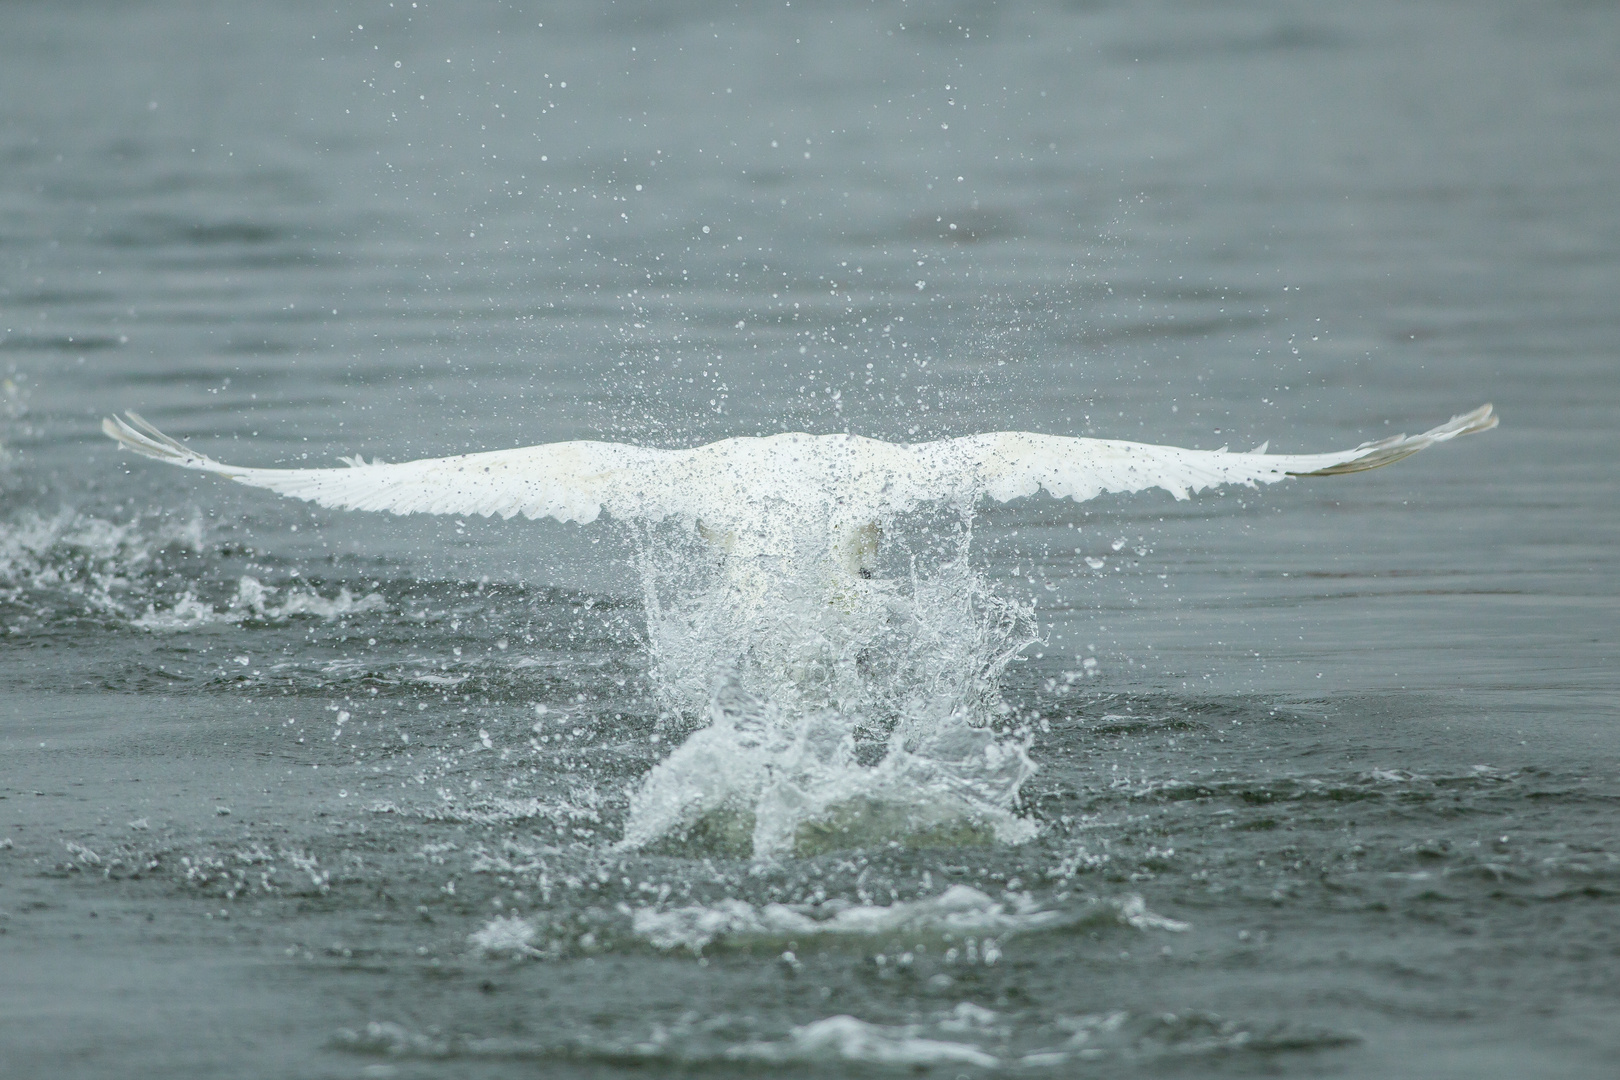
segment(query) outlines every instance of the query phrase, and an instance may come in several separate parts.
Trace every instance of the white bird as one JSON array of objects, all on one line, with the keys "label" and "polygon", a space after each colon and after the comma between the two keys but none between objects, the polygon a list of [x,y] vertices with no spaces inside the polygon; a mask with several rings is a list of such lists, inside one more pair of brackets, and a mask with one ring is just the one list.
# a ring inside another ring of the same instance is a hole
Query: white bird
[{"label": "white bird", "polygon": [[224,465],[163,434],[136,414],[103,420],[103,431],[121,445],[145,456],[335,508],[417,513],[543,518],[588,523],[603,513],[623,521],[681,520],[741,558],[805,542],[824,544],[824,557],[845,574],[864,573],[876,549],[881,521],[927,505],[968,509],[986,497],[1002,502],[1044,491],[1081,502],[1103,494],[1162,488],[1177,499],[1227,483],[1254,486],[1296,476],[1329,476],[1378,468],[1455,437],[1494,428],[1498,421],[1489,403],[1417,436],[1399,435],[1346,450],[1319,454],[1267,454],[1265,445],[1246,453],[1018,432],[995,432],[917,444],[894,444],[854,435],[787,434],[732,438],[689,449],[669,450],[606,442],[571,441],[392,464],[346,457],[347,468],[259,468]]}]

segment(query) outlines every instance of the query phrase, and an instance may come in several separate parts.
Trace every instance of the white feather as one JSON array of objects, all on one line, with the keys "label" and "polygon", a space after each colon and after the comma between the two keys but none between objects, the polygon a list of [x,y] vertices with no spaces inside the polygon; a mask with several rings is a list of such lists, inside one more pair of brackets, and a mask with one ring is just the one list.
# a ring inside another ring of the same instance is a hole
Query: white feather
[{"label": "white feather", "polygon": [[593,522],[603,511],[620,520],[680,519],[734,532],[771,532],[769,518],[816,516],[836,534],[927,504],[970,506],[986,497],[1003,502],[1042,491],[1081,502],[1106,492],[1125,493],[1161,488],[1178,499],[1217,485],[1273,483],[1290,476],[1325,476],[1377,468],[1452,438],[1497,426],[1491,405],[1485,405],[1418,436],[1398,436],[1339,452],[1304,455],[1228,452],[1019,432],[991,433],[905,446],[849,435],[786,434],[757,438],[734,438],[686,450],[663,450],[616,443],[577,441],[391,464],[349,458],[349,467],[322,469],[245,468],[217,462],[168,437],[133,413],[103,421],[104,433],[136,453],[330,507],[412,513],[549,517],[562,521]]}]

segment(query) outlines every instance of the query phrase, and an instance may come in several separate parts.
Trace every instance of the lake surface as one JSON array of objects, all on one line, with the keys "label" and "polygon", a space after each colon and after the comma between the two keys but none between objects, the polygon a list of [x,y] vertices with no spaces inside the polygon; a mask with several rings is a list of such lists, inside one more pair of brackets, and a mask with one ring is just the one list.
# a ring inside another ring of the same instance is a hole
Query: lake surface
[{"label": "lake surface", "polygon": [[[0,12],[0,1071],[8,1076],[452,1077],[672,1075],[1609,1076],[1620,1047],[1620,554],[1620,377],[1620,12],[1611,4],[775,4],[412,4],[9,3]],[[948,768],[877,790],[891,716],[839,714],[852,755],[832,779],[862,794],[800,818],[775,850],[748,846],[757,805],[624,846],[651,776],[705,786],[730,766],[672,772],[670,754],[731,716],[720,652],[695,662],[646,610],[727,617],[679,574],[704,558],[671,530],[332,512],[131,457],[100,436],[100,418],[127,407],[226,462],[336,466],[338,454],[401,460],[583,437],[679,448],[729,436],[804,431],[915,441],[1007,429],[1285,452],[1336,449],[1434,424],[1488,400],[1502,427],[1377,472],[1214,493],[1021,501],[887,523],[883,575],[914,617],[896,650],[945,641],[919,668],[862,666],[863,687],[906,701],[921,670],[1015,766],[994,819],[917,821]]]}]

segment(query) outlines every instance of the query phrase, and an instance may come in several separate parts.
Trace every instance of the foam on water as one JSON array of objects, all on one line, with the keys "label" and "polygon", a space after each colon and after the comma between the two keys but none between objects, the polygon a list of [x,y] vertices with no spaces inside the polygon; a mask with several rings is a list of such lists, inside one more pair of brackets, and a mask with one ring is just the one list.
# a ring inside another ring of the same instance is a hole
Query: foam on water
[{"label": "foam on water", "polygon": [[395,1022],[374,1021],[359,1029],[339,1029],[332,1038],[333,1047],[354,1054],[406,1060],[494,1060],[556,1063],[568,1059],[638,1065],[666,1063],[697,1067],[721,1064],[777,1066],[861,1065],[883,1070],[925,1071],[936,1065],[1054,1075],[1046,1070],[1107,1061],[1144,1064],[1193,1063],[1238,1055],[1321,1050],[1356,1044],[1361,1038],[1349,1032],[1283,1022],[1234,1019],[1202,1010],[1140,1013],[1122,1009],[1079,1015],[1060,1015],[1036,1024],[967,1001],[900,1023],[878,1023],[843,1012],[771,1032],[750,1031],[752,1017],[684,1015],[673,1023],[655,1023],[641,1036],[612,1040],[589,1034],[558,1042],[501,1036],[477,1037],[434,1029],[423,1031]]},{"label": "foam on water", "polygon": [[1186,931],[1188,924],[1149,912],[1141,896],[1091,901],[1066,909],[1042,907],[1025,894],[998,901],[971,886],[952,885],[937,897],[888,905],[822,905],[815,909],[799,905],[767,904],[759,908],[739,900],[661,910],[646,908],[633,912],[632,927],[635,934],[660,950],[686,949],[697,954],[713,942],[740,947],[796,941],[844,939],[867,942],[889,938],[952,940],[974,938],[998,939],[1021,934],[1103,924],[1121,925],[1142,930]]},{"label": "foam on water", "polygon": [[30,511],[0,525],[0,600],[34,612],[65,600],[75,608],[117,618],[127,614],[131,597],[140,594],[139,580],[161,565],[164,552],[171,550],[196,554],[203,550],[204,526],[198,515],[184,521],[165,519],[154,522],[137,517],[123,524],[65,509],[50,518]]},{"label": "foam on water", "polygon": [[218,605],[199,597],[194,573],[175,577],[173,562],[209,555],[212,547],[207,527],[199,514],[188,518],[137,516],[123,522],[66,509],[50,517],[27,511],[0,526],[0,603],[16,609],[15,631],[64,613],[94,617],[153,631],[184,631],[212,624],[277,621],[298,616],[329,618],[384,609],[381,595],[355,597],[346,587],[330,598],[305,585],[273,586],[247,574],[236,578],[234,594]]},{"label": "foam on water", "polygon": [[[557,960],[575,956],[646,951],[700,957],[711,953],[772,955],[791,968],[799,964],[796,954],[866,953],[879,965],[907,971],[925,953],[947,966],[993,967],[1001,963],[1013,940],[1048,934],[1106,933],[1151,934],[1187,932],[1191,925],[1150,911],[1141,895],[1076,897],[1042,903],[1028,894],[1007,894],[999,900],[969,886],[955,885],[934,896],[885,904],[856,904],[834,898],[819,903],[749,902],[735,898],[673,906],[618,904],[571,912],[551,906],[551,895],[580,888],[593,873],[587,865],[563,859],[560,848],[495,851],[481,848],[471,852],[471,871],[520,881],[541,899],[541,909],[526,918],[514,908],[492,916],[466,938],[472,955],[490,958]],[[445,864],[449,850],[424,848],[420,855],[429,864]]]},{"label": "foam on water", "polygon": [[937,534],[907,551],[872,527],[856,565],[828,556],[827,530],[809,526],[810,540],[744,556],[719,541],[673,529],[644,533],[640,555],[653,683],[671,729],[690,731],[687,740],[650,772],[632,800],[622,848],[700,848],[768,858],[893,841],[916,847],[1027,840],[1035,827],[1015,814],[1019,789],[1035,769],[1028,756],[1029,739],[999,695],[998,678],[1034,636],[1032,612],[995,595],[969,561],[970,532],[964,519],[941,549]]},{"label": "foam on water", "polygon": [[954,1064],[996,1068],[1001,1061],[973,1044],[922,1037],[911,1027],[890,1028],[868,1023],[847,1015],[837,1015],[794,1028],[785,1039],[777,1041],[753,1041],[729,1048],[724,1055],[730,1060],[775,1063],[809,1063],[836,1060],[894,1066],[923,1067],[938,1064]]},{"label": "foam on water", "polygon": [[913,1069],[936,1064],[996,1068],[1002,1061],[971,1043],[925,1037],[926,1025],[886,1026],[865,1022],[848,1015],[836,1015],[796,1027],[780,1039],[750,1038],[727,1046],[703,1029],[713,1024],[655,1025],[646,1038],[617,1042],[581,1037],[561,1046],[514,1038],[477,1038],[414,1029],[391,1021],[371,1022],[362,1029],[340,1029],[331,1040],[335,1048],[356,1054],[406,1060],[489,1060],[555,1062],[571,1058],[619,1063],[643,1064],[665,1062],[696,1066],[724,1063],[751,1064],[808,1064],[840,1062]]},{"label": "foam on water", "polygon": [[538,930],[529,921],[516,917],[496,917],[470,936],[469,940],[477,952],[490,957],[536,957],[542,955],[533,945]]},{"label": "foam on water", "polygon": [[[249,620],[276,621],[300,615],[330,618],[385,609],[387,605],[380,595],[373,593],[357,598],[346,588],[341,588],[337,596],[329,599],[306,587],[278,587],[265,585],[252,576],[245,575],[238,579],[236,594],[222,610],[198,599],[194,592],[187,590],[168,608],[159,610],[154,602],[148,604],[145,613],[131,620],[134,626],[153,631],[180,631],[217,623],[237,623]],[[273,598],[282,593],[279,602]]]}]

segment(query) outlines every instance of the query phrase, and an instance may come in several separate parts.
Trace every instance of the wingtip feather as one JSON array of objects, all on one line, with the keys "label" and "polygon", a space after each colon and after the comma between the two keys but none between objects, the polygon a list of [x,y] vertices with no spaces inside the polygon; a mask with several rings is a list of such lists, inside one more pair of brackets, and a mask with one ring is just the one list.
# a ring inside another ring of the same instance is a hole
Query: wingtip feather
[{"label": "wingtip feather", "polygon": [[186,467],[222,471],[224,467],[165,434],[134,411],[126,411],[127,420],[116,416],[104,418],[101,431],[127,449],[154,459]]},{"label": "wingtip feather", "polygon": [[1356,457],[1321,469],[1293,474],[1303,476],[1329,476],[1369,470],[1387,465],[1413,455],[1433,444],[1446,441],[1459,436],[1481,432],[1494,428],[1500,423],[1492,405],[1488,403],[1470,412],[1454,416],[1445,423],[1416,436],[1397,436],[1358,447]]}]

